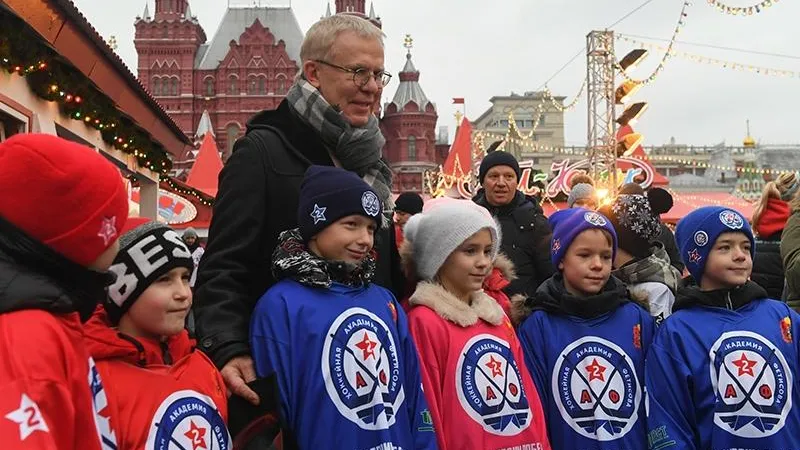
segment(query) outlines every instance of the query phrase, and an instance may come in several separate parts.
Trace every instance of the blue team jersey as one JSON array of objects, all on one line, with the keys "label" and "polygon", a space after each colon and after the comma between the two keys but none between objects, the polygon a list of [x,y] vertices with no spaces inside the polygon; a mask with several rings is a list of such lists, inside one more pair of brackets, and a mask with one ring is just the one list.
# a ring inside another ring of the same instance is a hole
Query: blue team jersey
[{"label": "blue team jersey", "polygon": [[301,449],[337,448],[359,450],[385,450],[436,449],[436,441],[425,398],[422,391],[416,348],[409,333],[406,316],[390,292],[375,285],[358,288],[335,284],[329,289],[310,288],[288,279],[275,284],[258,302],[251,322],[251,346],[258,376],[277,375],[284,415]]},{"label": "blue team jersey", "polygon": [[644,406],[644,369],[645,355],[654,334],[654,320],[645,309],[629,301],[610,312],[591,319],[535,311],[520,327],[518,332],[528,366],[540,395],[545,411],[549,437],[553,449],[597,450],[638,450],[646,448],[646,430]]},{"label": "blue team jersey", "polygon": [[721,449],[778,450],[800,449],[800,417],[797,374],[799,353],[797,340],[800,317],[784,303],[768,299],[754,300],[735,310],[706,306],[694,306],[677,311],[662,324],[649,351],[646,366],[646,386],[648,394],[648,420],[650,449]]}]

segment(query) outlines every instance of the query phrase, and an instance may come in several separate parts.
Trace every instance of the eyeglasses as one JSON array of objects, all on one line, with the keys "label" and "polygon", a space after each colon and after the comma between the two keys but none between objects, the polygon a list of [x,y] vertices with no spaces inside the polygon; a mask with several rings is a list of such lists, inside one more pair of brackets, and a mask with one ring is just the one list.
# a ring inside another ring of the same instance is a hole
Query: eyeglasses
[{"label": "eyeglasses", "polygon": [[322,60],[313,60],[316,62],[353,74],[353,83],[360,88],[362,88],[368,84],[371,78],[375,79],[378,85],[385,86],[390,82],[392,75],[384,71],[371,72],[365,68],[352,69],[341,66]]}]

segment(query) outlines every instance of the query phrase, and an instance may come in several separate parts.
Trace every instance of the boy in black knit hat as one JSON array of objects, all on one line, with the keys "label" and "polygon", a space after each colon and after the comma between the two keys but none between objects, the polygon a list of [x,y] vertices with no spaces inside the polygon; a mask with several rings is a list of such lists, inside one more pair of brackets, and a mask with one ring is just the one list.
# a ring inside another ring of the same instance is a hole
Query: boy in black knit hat
[{"label": "boy in black knit hat", "polygon": [[[110,269],[117,277],[108,287],[108,299],[84,326],[86,347],[96,362],[98,370],[108,385],[107,401],[111,419],[116,426],[118,449],[166,448],[173,445],[185,448],[230,448],[232,443],[227,428],[227,399],[222,378],[212,362],[202,353],[194,350],[195,345],[185,328],[185,321],[192,303],[192,292],[188,283],[194,266],[191,254],[179,235],[166,225],[140,218],[131,218],[120,239],[121,249]],[[132,386],[146,386],[146,389],[131,389]]]},{"label": "boy in black knit hat", "polygon": [[423,211],[424,201],[419,194],[412,192],[403,192],[395,201],[395,215],[394,213],[395,228],[396,244],[399,249],[404,240],[403,228],[409,219],[409,218]]},{"label": "boy in black knit hat", "polygon": [[612,204],[604,206],[601,210],[611,221],[617,233],[618,239],[618,250],[615,258],[613,275],[628,285],[630,289],[647,297],[651,314],[659,321],[670,315],[681,278],[680,272],[672,266],[662,244],[657,240],[660,230],[660,224],[652,211],[648,199],[641,193],[623,193],[617,196]]}]

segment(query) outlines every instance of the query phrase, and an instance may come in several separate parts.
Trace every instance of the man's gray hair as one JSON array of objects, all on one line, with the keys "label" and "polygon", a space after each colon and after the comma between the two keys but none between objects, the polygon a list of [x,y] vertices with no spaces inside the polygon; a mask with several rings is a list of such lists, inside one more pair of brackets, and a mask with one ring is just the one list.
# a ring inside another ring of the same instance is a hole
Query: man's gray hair
[{"label": "man's gray hair", "polygon": [[383,46],[384,33],[372,23],[356,16],[343,14],[337,14],[322,19],[315,23],[307,32],[301,47],[299,64],[301,69],[298,75],[298,79],[303,73],[302,67],[305,62],[311,60],[326,60],[332,57],[331,50],[336,39],[341,32],[351,31],[364,38],[375,39]]}]

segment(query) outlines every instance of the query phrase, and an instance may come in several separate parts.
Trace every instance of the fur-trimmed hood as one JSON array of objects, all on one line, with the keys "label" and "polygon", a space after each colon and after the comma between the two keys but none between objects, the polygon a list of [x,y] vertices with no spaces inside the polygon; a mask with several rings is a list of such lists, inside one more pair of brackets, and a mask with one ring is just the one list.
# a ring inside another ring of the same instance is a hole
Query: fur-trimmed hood
[{"label": "fur-trimmed hood", "polygon": [[435,312],[444,319],[462,327],[468,327],[477,323],[481,319],[493,325],[498,325],[502,324],[505,314],[499,304],[482,290],[474,292],[471,296],[471,304],[468,305],[454,296],[438,283],[423,281],[417,285],[416,290],[409,300],[410,304],[414,306],[426,306]]},{"label": "fur-trimmed hood", "polygon": [[[581,316],[592,316],[607,312],[603,307],[614,308],[625,302],[632,301],[649,312],[649,297],[646,291],[642,290],[631,291],[619,280],[612,276],[602,292],[593,298],[576,300],[576,298],[566,292],[561,274],[558,273],[542,284],[534,296],[523,298],[516,297],[512,298],[511,312],[510,319],[515,327],[520,326],[534,311],[543,310],[553,313],[560,313]],[[593,311],[573,310],[576,303],[585,303],[585,306],[591,305],[600,307]],[[605,305],[598,304],[601,302]]]},{"label": "fur-trimmed hood", "polygon": [[493,264],[493,268],[499,270],[500,274],[508,281],[512,281],[517,280],[516,269],[512,261],[503,253],[499,253]]}]

